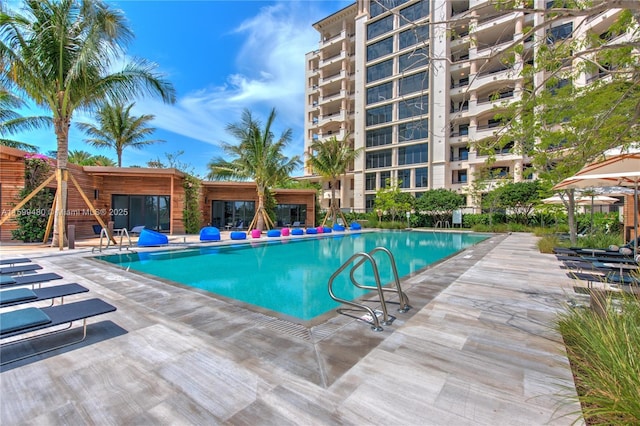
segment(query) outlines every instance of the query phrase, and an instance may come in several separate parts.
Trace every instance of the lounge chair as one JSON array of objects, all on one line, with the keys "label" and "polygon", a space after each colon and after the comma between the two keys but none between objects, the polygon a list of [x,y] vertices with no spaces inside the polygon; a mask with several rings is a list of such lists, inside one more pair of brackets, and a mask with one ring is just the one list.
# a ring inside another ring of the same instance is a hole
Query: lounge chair
[{"label": "lounge chair", "polygon": [[237,230],[239,231],[243,229],[244,225],[244,221],[243,220],[239,220],[236,224],[232,229]]},{"label": "lounge chair", "polygon": [[300,221],[294,221],[292,225],[290,226],[294,228],[296,227],[300,227],[301,225]]},{"label": "lounge chair", "polygon": [[25,272],[30,272],[41,269],[43,268],[39,265],[35,264],[31,264],[21,265],[5,267],[0,268],[0,275],[10,275],[21,274]]},{"label": "lounge chair", "polygon": [[40,274],[36,273],[36,274],[27,275],[23,276],[0,276],[0,288],[12,287],[16,286],[25,285],[32,285],[39,284],[50,281],[58,279],[62,279],[62,276],[54,273],[46,273]]},{"label": "lounge chair", "polygon": [[0,259],[0,265],[7,265],[12,266],[16,264],[23,263],[27,263],[31,262],[31,259],[23,257],[21,258],[16,258]]},{"label": "lounge chair", "polygon": [[3,365],[81,342],[86,339],[87,319],[99,315],[115,311],[115,307],[98,298],[86,300],[43,308],[37,308],[31,307],[0,314],[0,339],[12,337],[61,325],[68,324],[67,328],[54,330],[47,333],[32,336],[2,344],[0,347],[4,347],[42,336],[55,334],[71,328],[73,322],[83,320],[83,333],[80,339],[38,352],[29,354],[3,362],[0,365]]},{"label": "lounge chair", "polygon": [[5,307],[47,300],[51,300],[51,307],[54,303],[56,298],[60,298],[61,304],[65,303],[63,297],[90,291],[88,289],[76,283],[62,285],[35,289],[21,288],[6,290],[0,292],[0,307]]}]

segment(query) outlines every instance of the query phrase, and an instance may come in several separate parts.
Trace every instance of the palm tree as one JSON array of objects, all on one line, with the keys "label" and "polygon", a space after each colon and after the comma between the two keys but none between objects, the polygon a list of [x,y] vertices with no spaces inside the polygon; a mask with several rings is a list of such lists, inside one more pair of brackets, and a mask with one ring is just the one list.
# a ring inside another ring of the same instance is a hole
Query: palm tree
[{"label": "palm tree", "polygon": [[[307,165],[313,169],[314,173],[318,174],[325,179],[329,180],[331,189],[331,203],[330,208],[322,223],[323,226],[330,215],[332,218],[332,224],[336,223],[338,214],[342,215],[335,201],[335,190],[339,177],[345,174],[353,162],[358,157],[364,148],[353,149],[348,140],[350,134],[346,134],[342,140],[339,140],[334,136],[323,141],[316,141],[310,146],[312,153],[310,157],[307,161]],[[346,223],[345,217],[341,219]]]},{"label": "palm tree", "polygon": [[22,100],[10,92],[5,87],[0,87],[0,145],[11,147],[34,153],[38,151],[37,147],[28,143],[5,138],[4,135],[8,135],[23,130],[30,130],[51,125],[51,117],[23,117],[14,110],[24,106],[25,104]]},{"label": "palm tree", "polygon": [[118,168],[122,166],[122,154],[124,149],[128,147],[139,149],[145,146],[165,141],[157,139],[155,140],[145,138],[154,132],[155,128],[147,127],[147,123],[151,122],[156,117],[153,115],[143,115],[138,117],[131,115],[131,110],[135,104],[133,103],[126,106],[117,101],[112,103],[105,102],[97,112],[99,124],[98,126],[88,123],[78,123],[78,127],[92,137],[84,141],[97,148],[110,148],[116,151]]},{"label": "palm tree", "polygon": [[[101,0],[30,0],[25,2],[23,12],[10,10],[5,7],[0,11],[0,61],[2,82],[21,90],[38,105],[51,110],[55,134],[57,139],[57,158],[58,200],[56,204],[59,213],[67,209],[67,172],[69,128],[75,111],[81,109],[90,111],[98,107],[107,99],[125,102],[143,94],[157,94],[166,102],[175,103],[175,88],[155,72],[156,65],[141,59],[132,59],[119,71],[113,71],[117,61],[121,60],[124,49],[133,36],[121,11],[112,9]],[[56,213],[55,220],[53,244],[59,243],[61,250],[65,239],[65,215]]]},{"label": "palm tree", "polygon": [[258,206],[249,228],[263,229],[265,225],[272,226],[271,220],[265,210],[265,195],[269,189],[288,179],[291,172],[301,164],[299,157],[295,156],[289,158],[284,155],[283,151],[291,140],[291,129],[284,130],[278,139],[274,140],[272,126],[276,116],[276,111],[272,108],[264,128],[261,128],[262,123],[254,118],[249,110],[245,109],[242,114],[241,122],[227,125],[226,130],[237,139],[238,145],[224,144],[222,149],[233,159],[228,161],[219,157],[212,160],[208,165],[210,172],[208,176],[211,179],[218,179],[229,180],[233,179],[254,180],[256,184],[258,199]]},{"label": "palm tree", "polygon": [[116,164],[113,160],[109,158],[102,155],[94,155],[86,151],[78,150],[71,150],[68,155],[68,162],[71,163],[83,166],[115,166]]}]

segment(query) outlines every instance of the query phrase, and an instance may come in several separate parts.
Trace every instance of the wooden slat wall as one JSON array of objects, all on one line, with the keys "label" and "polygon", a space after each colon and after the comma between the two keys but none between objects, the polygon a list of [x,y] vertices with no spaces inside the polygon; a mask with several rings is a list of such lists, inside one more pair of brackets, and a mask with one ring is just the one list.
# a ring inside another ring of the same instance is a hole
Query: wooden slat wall
[{"label": "wooden slat wall", "polygon": [[[23,159],[11,158],[3,158],[0,158],[0,208],[3,218],[19,201],[18,196],[24,185],[24,163]],[[17,223],[13,217],[0,226],[0,241],[7,241],[11,240],[11,231],[17,229]]]},{"label": "wooden slat wall", "polygon": [[633,229],[634,225],[634,213],[637,214],[638,219],[638,223],[640,223],[640,205],[634,207],[634,195],[627,195],[625,198],[625,203],[623,212],[624,228],[624,238],[628,241],[632,240],[635,237]]}]

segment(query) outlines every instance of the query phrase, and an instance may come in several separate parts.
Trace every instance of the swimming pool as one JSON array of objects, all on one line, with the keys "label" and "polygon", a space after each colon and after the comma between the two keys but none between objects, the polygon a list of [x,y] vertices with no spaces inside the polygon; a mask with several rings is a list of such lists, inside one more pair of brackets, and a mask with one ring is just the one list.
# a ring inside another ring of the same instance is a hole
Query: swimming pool
[{"label": "swimming pool", "polygon": [[[358,252],[368,252],[377,247],[385,247],[391,251],[396,261],[399,277],[407,276],[487,238],[485,234],[403,231],[380,231],[382,232],[337,233],[310,238],[292,238],[277,240],[250,242],[225,246],[212,246],[184,249],[99,256],[98,259],[134,271],[140,272],[257,306],[305,321],[310,320],[336,308],[340,305],[330,298],[328,292],[328,279],[349,257]],[[347,270],[334,281],[333,287],[336,294],[347,300],[354,300],[366,293],[350,284]],[[387,257],[375,255],[382,283],[393,281]],[[368,263],[358,271],[356,278],[365,285],[374,285],[371,268]]]}]

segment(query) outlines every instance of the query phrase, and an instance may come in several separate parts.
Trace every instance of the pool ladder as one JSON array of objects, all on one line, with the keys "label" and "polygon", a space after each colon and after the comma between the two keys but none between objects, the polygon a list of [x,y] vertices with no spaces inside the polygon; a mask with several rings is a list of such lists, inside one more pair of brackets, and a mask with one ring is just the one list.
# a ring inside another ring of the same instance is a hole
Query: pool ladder
[{"label": "pool ladder", "polygon": [[[329,279],[328,286],[329,294],[332,299],[346,305],[351,306],[351,308],[340,308],[336,310],[339,313],[369,323],[373,331],[384,331],[380,324],[387,325],[391,325],[396,318],[388,313],[386,303],[396,304],[400,305],[396,312],[404,313],[411,309],[408,298],[401,288],[395,260],[391,252],[384,247],[377,247],[369,252],[360,252],[353,255],[336,270]],[[372,300],[368,302],[379,302],[381,311],[376,311],[366,304],[344,299],[336,296],[333,290],[333,283],[336,278],[353,263],[350,272],[351,283],[361,289],[377,291],[379,301]],[[386,253],[389,259],[394,278],[394,286],[388,287],[383,286],[379,275],[377,263],[373,256],[377,252],[381,252]],[[368,261],[371,264],[376,286],[370,286],[364,285],[358,282],[354,275],[355,271]],[[385,301],[385,292],[390,292],[398,295],[398,302]],[[365,316],[356,316],[352,312],[365,312]],[[382,317],[382,321],[378,316],[380,313]]]},{"label": "pool ladder", "polygon": [[[95,252],[96,248],[100,253],[104,249],[108,249],[111,243],[111,239],[106,228],[101,228],[100,236],[100,240],[99,247],[93,247],[91,252]],[[123,239],[125,235],[129,243],[123,247],[128,250],[129,250],[132,245],[131,239],[128,232],[126,228],[122,228],[120,229],[114,229],[114,237],[118,236],[120,237],[119,244],[119,250],[122,250],[123,246]],[[106,241],[106,245],[107,246],[103,247],[103,236]]]}]

